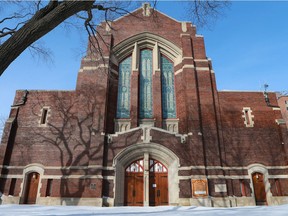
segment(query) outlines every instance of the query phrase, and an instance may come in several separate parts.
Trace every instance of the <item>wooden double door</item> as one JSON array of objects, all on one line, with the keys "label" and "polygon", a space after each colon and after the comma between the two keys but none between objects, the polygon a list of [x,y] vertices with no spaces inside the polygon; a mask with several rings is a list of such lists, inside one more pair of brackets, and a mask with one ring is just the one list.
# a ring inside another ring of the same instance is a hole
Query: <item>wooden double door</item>
[{"label": "wooden double door", "polygon": [[[145,190],[149,190],[149,206],[167,205],[169,204],[168,197],[168,170],[163,164],[156,160],[150,159],[149,162],[149,178],[145,178],[143,170],[144,172],[143,160],[139,160],[132,163],[126,168],[125,177],[125,191],[124,204],[128,206],[144,206],[144,198]],[[145,187],[145,183],[149,184],[149,188]]]}]

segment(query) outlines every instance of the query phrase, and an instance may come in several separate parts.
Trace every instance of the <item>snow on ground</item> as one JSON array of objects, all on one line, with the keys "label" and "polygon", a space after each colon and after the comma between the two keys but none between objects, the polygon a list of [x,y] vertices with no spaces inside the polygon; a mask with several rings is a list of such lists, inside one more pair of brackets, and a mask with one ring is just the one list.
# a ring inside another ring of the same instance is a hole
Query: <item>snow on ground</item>
[{"label": "snow on ground", "polygon": [[219,208],[197,207],[192,206],[186,207],[171,206],[149,207],[100,207],[78,206],[51,206],[29,205],[0,205],[0,216],[69,216],[117,216],[129,215],[134,216],[144,216],[148,215],[155,216],[196,216],[200,215],[205,216],[215,216],[219,215],[224,216],[228,215],[239,216],[288,216],[288,205],[274,206],[257,206],[229,208]]}]

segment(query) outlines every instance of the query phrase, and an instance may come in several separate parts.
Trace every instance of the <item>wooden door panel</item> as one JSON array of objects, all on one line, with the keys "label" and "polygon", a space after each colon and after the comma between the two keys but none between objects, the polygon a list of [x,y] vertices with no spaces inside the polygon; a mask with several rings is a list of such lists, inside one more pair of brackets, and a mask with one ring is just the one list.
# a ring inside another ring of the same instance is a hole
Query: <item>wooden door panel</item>
[{"label": "wooden door panel", "polygon": [[134,193],[135,203],[137,206],[143,206],[143,199],[144,201],[143,197],[144,193],[143,192],[143,174],[138,174],[136,175],[135,176],[135,184],[134,191],[135,189]]},{"label": "wooden door panel", "polygon": [[157,186],[156,180],[156,176],[154,175],[149,175],[149,205],[151,206],[155,206],[156,204],[156,187],[154,186]]},{"label": "wooden door panel", "polygon": [[150,182],[149,183],[149,205],[152,206],[164,205],[168,205],[168,178],[167,173],[151,173],[149,177]]},{"label": "wooden door panel", "polygon": [[168,205],[168,177],[166,173],[163,174],[159,174],[158,181],[159,179],[159,181],[158,185],[159,183],[160,192],[159,201],[159,205]]},{"label": "wooden door panel", "polygon": [[38,190],[38,188],[40,176],[38,173],[34,172],[32,173],[30,173],[27,177],[27,181],[25,194],[24,204],[35,204],[36,202]]},{"label": "wooden door panel", "polygon": [[265,190],[264,175],[261,173],[254,173],[252,176],[254,189],[254,193],[255,197],[256,205],[265,205],[266,203],[266,194]]},{"label": "wooden door panel", "polygon": [[124,204],[128,206],[143,206],[143,194],[144,196],[143,189],[143,174],[141,173],[126,173],[125,180],[125,189]]},{"label": "wooden door panel", "polygon": [[133,189],[134,180],[134,176],[130,174],[131,175],[126,175],[125,178],[125,199],[124,204],[127,205],[132,205],[133,201],[133,193],[134,187]]}]

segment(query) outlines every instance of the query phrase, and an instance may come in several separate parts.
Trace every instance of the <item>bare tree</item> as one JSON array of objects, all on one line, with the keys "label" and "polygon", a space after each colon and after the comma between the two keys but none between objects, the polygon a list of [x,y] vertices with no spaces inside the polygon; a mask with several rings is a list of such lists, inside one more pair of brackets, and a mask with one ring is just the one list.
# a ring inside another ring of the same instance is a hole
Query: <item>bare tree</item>
[{"label": "bare tree", "polygon": [[187,9],[188,15],[191,19],[193,23],[197,25],[197,27],[202,27],[211,24],[222,15],[225,14],[222,12],[224,12],[223,8],[231,6],[230,5],[230,1],[228,0],[221,0],[223,1],[215,0],[196,0],[189,2]]},{"label": "bare tree", "polygon": [[[84,26],[89,35],[93,37],[99,36],[97,31],[95,28],[95,21],[98,21],[103,18],[108,21],[111,17],[126,14],[129,10],[138,5],[138,4],[133,1],[127,2],[113,0],[105,1],[97,1],[93,0],[87,1],[78,1],[74,0],[60,1],[56,0],[44,1],[39,0],[30,2],[22,1],[12,1],[13,4],[17,6],[19,12],[12,10],[11,14],[4,17],[0,17],[0,77],[6,69],[23,51],[29,47],[31,47],[37,50],[37,46],[33,46],[35,42],[61,24],[70,20],[71,23],[77,18],[84,20]],[[223,1],[207,0],[203,1],[197,0],[190,1],[191,8],[187,8],[191,11],[192,18],[196,16],[196,21],[204,20],[203,24],[207,23],[209,14],[210,15],[215,18],[227,3],[228,0]],[[7,7],[6,3],[1,2],[0,5],[1,14],[5,14],[3,8]],[[153,1],[155,7],[156,0]],[[73,21],[69,19],[75,17]]]}]

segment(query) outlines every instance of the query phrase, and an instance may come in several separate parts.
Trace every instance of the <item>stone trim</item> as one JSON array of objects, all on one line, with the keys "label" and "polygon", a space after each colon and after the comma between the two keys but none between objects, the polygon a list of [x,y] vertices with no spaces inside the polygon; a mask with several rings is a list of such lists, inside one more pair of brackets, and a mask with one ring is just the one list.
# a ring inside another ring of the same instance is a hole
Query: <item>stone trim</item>
[{"label": "stone trim", "polygon": [[177,133],[179,132],[178,127],[179,119],[164,119],[162,123],[163,124],[163,128],[168,131],[174,133],[178,134]]},{"label": "stone trim", "polygon": [[181,69],[180,69],[173,73],[176,75],[177,75],[182,72],[183,72],[183,69],[187,68],[191,69],[195,69],[195,66],[193,65],[192,65],[187,64],[183,65]]},{"label": "stone trim", "polygon": [[208,62],[210,60],[206,59],[194,59],[195,62]]},{"label": "stone trim", "polygon": [[[40,110],[40,114],[38,115],[39,117],[38,126],[41,127],[47,127],[49,122],[49,118],[51,115],[51,110],[50,106],[43,106]],[[42,116],[45,114],[43,113],[45,109],[46,110],[47,110],[46,116]],[[45,119],[45,123],[43,124],[41,123],[43,120],[44,117]]]},{"label": "stone trim", "polygon": [[91,71],[96,70],[99,68],[108,68],[108,64],[100,64],[97,66],[85,66],[81,68],[80,68],[78,72],[81,73],[87,70],[93,70]]},{"label": "stone trim", "polygon": [[42,179],[103,179],[103,176],[101,175],[43,175]]},{"label": "stone trim", "polygon": [[252,115],[252,109],[249,107],[243,107],[242,112],[243,113],[242,118],[244,118],[244,123],[246,127],[254,127],[254,123],[253,118],[254,120],[254,115]]},{"label": "stone trim", "polygon": [[[45,166],[41,165],[41,166],[44,170],[53,169],[94,169],[96,168],[104,170],[113,170],[115,169],[111,166],[104,167],[100,165],[96,165],[82,166],[71,166],[67,167],[63,166],[64,167],[58,166]],[[1,164],[0,168],[13,169],[25,169],[26,166],[10,166],[4,165],[2,166]]]},{"label": "stone trim", "polygon": [[[68,167],[62,166],[64,167],[58,166],[45,166],[41,165],[41,168],[42,166],[44,170],[55,169],[91,169],[96,168],[104,170],[113,170],[116,168],[112,166],[110,166],[104,167],[100,165],[79,166],[66,166]],[[183,170],[200,169],[204,169],[211,170],[215,169],[230,170],[244,170],[248,169],[249,166],[230,167],[212,166],[207,166],[207,167],[199,165],[200,166],[185,166],[179,167],[179,170]],[[13,169],[23,169],[27,166],[14,166],[0,165],[0,168]],[[288,166],[265,166],[268,170],[271,169],[288,169]],[[168,131],[163,130],[166,132]],[[173,134],[175,133],[170,133]]]},{"label": "stone trim", "polygon": [[275,119],[275,121],[278,125],[282,124],[286,124],[286,123],[284,119]]},{"label": "stone trim", "polygon": [[116,132],[124,132],[128,130],[130,130],[131,126],[131,119],[114,119],[114,124],[115,122],[114,127]]},{"label": "stone trim", "polygon": [[[179,170],[183,170],[198,169],[204,169],[211,170],[215,169],[230,170],[248,170],[251,165],[247,166],[231,167],[212,166],[206,166],[208,167],[203,166],[199,165],[201,166],[184,166],[179,168]],[[268,169],[288,169],[288,166],[264,166]]]},{"label": "stone trim", "polygon": [[181,22],[181,26],[182,32],[187,32],[187,23],[185,22]]},{"label": "stone trim", "polygon": [[97,198],[87,197],[89,198],[84,197],[78,198],[80,197],[39,197],[37,200],[37,204],[40,205],[67,205],[88,206],[95,206],[102,207],[103,205],[103,198]]},{"label": "stone trim", "polygon": [[[126,39],[115,46],[113,49],[114,56],[117,61],[120,62],[125,58],[132,53],[135,53],[133,58],[137,58],[138,56],[139,51],[144,48],[148,48],[152,50],[155,49],[155,45],[157,45],[157,50],[156,48],[155,53],[158,49],[158,56],[160,52],[161,53],[162,53],[167,57],[174,62],[174,66],[182,62],[182,50],[177,46],[173,43],[164,38],[163,38],[158,35],[153,34],[148,32],[145,32],[138,34]],[[138,68],[138,64],[136,64],[140,62],[137,62],[133,64],[133,60],[132,63],[133,66],[132,69]]]},{"label": "stone trim", "polygon": [[277,111],[281,111],[280,107],[272,107],[272,110]]},{"label": "stone trim", "polygon": [[[101,175],[42,175],[41,179],[103,179],[103,176]],[[10,174],[6,175],[2,175],[1,178],[6,179],[10,179],[15,178],[20,179],[24,179],[23,175],[17,174]],[[107,176],[105,178],[111,179],[113,178],[114,180],[114,176]]]},{"label": "stone trim", "polygon": [[[194,133],[190,132],[187,134],[179,134],[174,132],[170,132],[170,131],[148,125],[141,125],[141,126],[125,131],[121,132],[117,132],[114,134],[110,134],[108,135],[111,139],[112,142],[113,137],[118,137],[120,135],[131,132],[136,131],[142,129],[143,133],[142,138],[143,136],[142,140],[146,139],[146,142],[151,142],[149,141],[151,140],[147,141],[148,136],[150,136],[150,131],[153,130],[159,131],[165,133],[173,135],[176,137],[179,137],[181,139],[181,143],[185,143],[188,136],[192,136],[193,134]],[[105,135],[104,133],[103,135]]]},{"label": "stone trim", "polygon": [[210,68],[208,67],[196,67],[196,70],[199,71],[210,71]]},{"label": "stone trim", "polygon": [[182,61],[185,60],[193,60],[195,58],[191,57],[184,57],[183,56]]},{"label": "stone trim", "polygon": [[[249,175],[230,175],[232,176],[226,175],[227,176],[221,175],[190,175],[188,176],[179,176],[179,180],[183,180],[192,179],[201,179],[205,178],[210,179],[251,179]],[[288,176],[286,175],[268,175],[268,179],[288,179]]]},{"label": "stone trim", "polygon": [[87,62],[94,62],[100,60],[102,60],[104,57],[104,59],[108,59],[111,57],[107,56],[102,56],[98,58],[90,57],[86,57],[82,58],[82,61]]},{"label": "stone trim", "polygon": [[201,35],[196,34],[195,36],[199,38],[205,38],[203,37],[205,36]]}]

